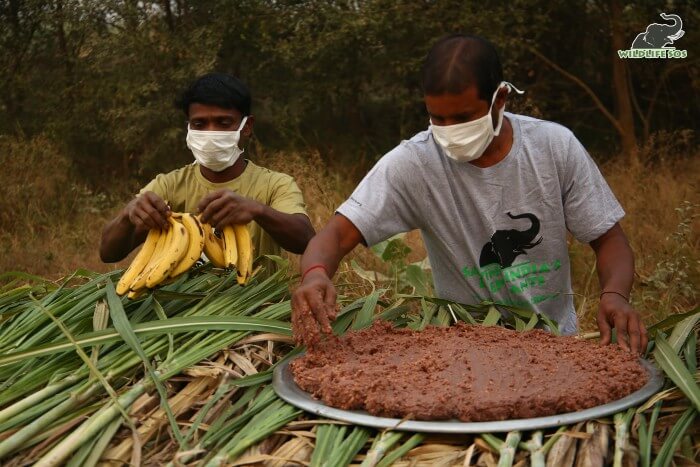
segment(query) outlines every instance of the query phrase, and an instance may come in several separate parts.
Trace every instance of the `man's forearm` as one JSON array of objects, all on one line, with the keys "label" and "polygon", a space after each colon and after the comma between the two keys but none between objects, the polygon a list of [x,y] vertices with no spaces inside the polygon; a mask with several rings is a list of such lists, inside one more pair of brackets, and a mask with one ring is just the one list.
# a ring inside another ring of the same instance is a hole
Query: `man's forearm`
[{"label": "man's forearm", "polygon": [[103,230],[100,245],[100,256],[103,262],[109,263],[120,261],[128,255],[138,243],[137,241],[139,234],[129,219],[124,209],[120,214],[107,224]]},{"label": "man's forearm", "polygon": [[310,240],[314,235],[314,230],[308,218],[302,214],[286,214],[276,210],[268,206],[262,205],[259,215],[255,216],[255,221],[284,249],[296,254],[302,254]]},{"label": "man's forearm", "polygon": [[310,241],[305,253],[302,257],[300,266],[302,274],[310,268],[317,265],[322,265],[327,272],[329,277],[333,277],[342,259],[346,253],[341,250],[338,239],[336,237],[335,233],[327,229],[323,229]]},{"label": "man's forearm", "polygon": [[336,214],[329,222],[310,242],[301,260],[301,267],[302,275],[315,265],[322,265],[326,270],[330,278],[334,275],[342,259],[360,243],[364,241],[360,232],[351,222],[341,215]]},{"label": "man's forearm", "polygon": [[625,235],[619,225],[616,226],[600,238],[590,243],[595,251],[597,259],[597,271],[602,292],[617,292],[629,299],[634,279],[634,258],[633,253]]}]

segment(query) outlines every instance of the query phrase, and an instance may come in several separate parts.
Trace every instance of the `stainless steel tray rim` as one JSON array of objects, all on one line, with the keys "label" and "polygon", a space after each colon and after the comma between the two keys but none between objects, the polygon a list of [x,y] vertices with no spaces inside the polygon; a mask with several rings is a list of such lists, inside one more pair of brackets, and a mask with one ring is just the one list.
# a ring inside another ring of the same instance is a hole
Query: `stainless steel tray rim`
[{"label": "stainless steel tray rim", "polygon": [[649,373],[649,379],[643,387],[629,395],[616,401],[580,411],[535,418],[480,422],[462,422],[458,420],[431,421],[409,420],[373,416],[365,411],[350,411],[329,407],[299,388],[294,381],[290,366],[291,360],[282,363],[275,368],[273,375],[273,387],[279,397],[294,406],[323,417],[358,425],[391,430],[433,433],[477,433],[502,432],[540,429],[572,424],[592,419],[601,418],[640,404],[656,393],[663,387],[664,377],[660,370],[648,361],[640,359],[641,363]]}]

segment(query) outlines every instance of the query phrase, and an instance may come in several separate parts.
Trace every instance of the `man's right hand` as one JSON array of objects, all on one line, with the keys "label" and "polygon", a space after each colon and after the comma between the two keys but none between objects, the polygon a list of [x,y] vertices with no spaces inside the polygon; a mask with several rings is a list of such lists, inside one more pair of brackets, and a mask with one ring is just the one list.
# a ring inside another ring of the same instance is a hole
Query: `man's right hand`
[{"label": "man's right hand", "polygon": [[170,209],[163,199],[153,192],[145,192],[128,203],[125,209],[129,220],[137,231],[147,231],[153,229],[160,229],[167,230],[169,225],[168,218],[170,214]]},{"label": "man's right hand", "polygon": [[323,269],[311,271],[305,276],[303,282],[295,291],[292,296],[292,328],[294,337],[297,343],[309,346],[315,345],[320,339],[321,333],[332,335],[332,329],[330,324],[337,316],[336,301],[336,290],[331,280]]}]

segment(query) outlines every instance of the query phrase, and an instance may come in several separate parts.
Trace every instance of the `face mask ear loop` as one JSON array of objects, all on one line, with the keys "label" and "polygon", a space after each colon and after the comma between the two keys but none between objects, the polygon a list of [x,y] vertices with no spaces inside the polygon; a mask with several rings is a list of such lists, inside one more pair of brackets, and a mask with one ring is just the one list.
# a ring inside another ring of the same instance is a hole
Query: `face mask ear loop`
[{"label": "face mask ear loop", "polygon": [[507,81],[503,81],[502,84],[506,84],[504,85],[508,86],[509,90],[514,90],[517,94],[521,95],[524,94],[524,91],[520,90],[517,88],[511,83]]},{"label": "face mask ear loop", "polygon": [[244,116],[240,124],[239,123],[239,128],[235,131],[241,132],[244,127],[247,121],[247,117],[249,116]]}]

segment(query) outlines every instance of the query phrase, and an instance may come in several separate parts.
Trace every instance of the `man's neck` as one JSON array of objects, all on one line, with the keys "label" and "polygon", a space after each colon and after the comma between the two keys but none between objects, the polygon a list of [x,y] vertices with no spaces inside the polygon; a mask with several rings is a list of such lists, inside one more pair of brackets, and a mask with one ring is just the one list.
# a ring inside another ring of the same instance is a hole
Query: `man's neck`
[{"label": "man's neck", "polygon": [[199,167],[200,172],[207,181],[214,183],[225,183],[233,180],[240,176],[244,171],[247,165],[248,161],[241,156],[233,165],[222,171],[216,172],[201,165]]},{"label": "man's neck", "polygon": [[473,165],[480,168],[486,168],[497,164],[505,158],[511,149],[513,142],[513,131],[512,126],[508,118],[504,116],[501,130],[498,136],[495,136],[491,143],[487,147],[482,156],[475,160],[470,162]]}]

